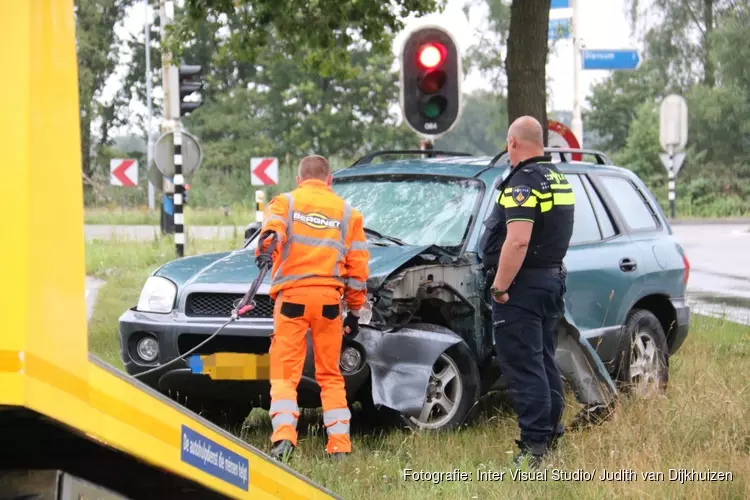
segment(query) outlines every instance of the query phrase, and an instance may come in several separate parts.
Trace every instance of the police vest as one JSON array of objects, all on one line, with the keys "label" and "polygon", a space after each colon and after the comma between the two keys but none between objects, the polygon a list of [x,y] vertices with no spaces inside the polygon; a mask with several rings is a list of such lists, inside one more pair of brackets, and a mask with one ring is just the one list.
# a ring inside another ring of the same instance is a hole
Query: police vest
[{"label": "police vest", "polygon": [[[550,156],[529,159],[515,167],[500,185],[497,200],[490,215],[484,223],[485,229],[480,242],[482,262],[486,269],[497,269],[500,252],[507,233],[507,222],[506,209],[518,211],[523,208],[525,220],[533,220],[534,225],[526,256],[521,268],[552,268],[561,266],[568,249],[573,229],[575,200],[572,187],[564,176],[551,161]],[[513,199],[514,190],[518,195],[518,199]]]}]

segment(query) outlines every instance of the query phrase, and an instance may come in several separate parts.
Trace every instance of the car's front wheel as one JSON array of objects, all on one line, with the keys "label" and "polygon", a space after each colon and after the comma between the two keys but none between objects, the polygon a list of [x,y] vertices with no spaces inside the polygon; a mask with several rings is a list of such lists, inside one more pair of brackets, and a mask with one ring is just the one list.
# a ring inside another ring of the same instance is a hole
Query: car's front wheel
[{"label": "car's front wheel", "polygon": [[639,397],[647,397],[654,394],[662,393],[667,389],[669,367],[668,360],[668,349],[665,335],[661,324],[654,314],[647,310],[635,309],[628,316],[624,329],[617,378],[624,391]]},{"label": "car's front wheel", "polygon": [[477,366],[467,346],[462,342],[441,353],[432,369],[425,397],[425,401],[419,416],[408,418],[410,425],[418,429],[435,430],[444,430],[456,428],[464,423],[478,399],[479,394],[479,375]]}]

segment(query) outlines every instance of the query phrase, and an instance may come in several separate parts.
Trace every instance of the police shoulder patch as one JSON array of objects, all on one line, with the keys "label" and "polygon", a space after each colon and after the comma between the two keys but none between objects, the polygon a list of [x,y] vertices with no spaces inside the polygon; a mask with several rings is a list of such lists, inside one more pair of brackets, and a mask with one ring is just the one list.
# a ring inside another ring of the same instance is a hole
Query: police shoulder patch
[{"label": "police shoulder patch", "polygon": [[521,206],[528,200],[531,194],[531,187],[524,185],[516,186],[512,188],[511,196],[516,204],[516,205]]}]

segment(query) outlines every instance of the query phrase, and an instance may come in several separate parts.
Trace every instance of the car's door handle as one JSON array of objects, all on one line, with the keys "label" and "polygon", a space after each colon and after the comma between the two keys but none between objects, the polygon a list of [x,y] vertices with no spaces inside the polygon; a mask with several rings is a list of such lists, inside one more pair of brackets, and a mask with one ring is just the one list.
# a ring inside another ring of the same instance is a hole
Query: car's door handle
[{"label": "car's door handle", "polygon": [[624,258],[619,261],[619,265],[620,269],[624,272],[628,272],[633,271],[637,268],[637,264],[636,263],[633,259],[629,258]]}]

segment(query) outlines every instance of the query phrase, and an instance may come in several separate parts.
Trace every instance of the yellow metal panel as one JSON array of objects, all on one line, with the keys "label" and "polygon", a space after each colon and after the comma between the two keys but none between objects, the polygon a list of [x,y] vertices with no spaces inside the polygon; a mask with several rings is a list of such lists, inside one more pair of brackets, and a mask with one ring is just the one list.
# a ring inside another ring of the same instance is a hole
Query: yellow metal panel
[{"label": "yellow metal panel", "polygon": [[3,277],[0,305],[0,316],[4,319],[0,335],[0,349],[14,352],[23,351],[28,315],[28,306],[30,295],[28,278],[29,260],[29,193],[30,89],[30,74],[31,2],[5,1],[0,12],[0,66],[3,70],[3,75],[0,79],[0,150],[3,156],[1,169],[0,196],[3,218],[3,242],[0,246],[0,271]]},{"label": "yellow metal panel", "polygon": [[[0,149],[3,153],[3,180],[0,184],[0,197],[4,218],[0,263],[3,280],[0,316],[4,320],[0,337],[0,403],[21,404],[78,429],[93,439],[110,445],[148,463],[196,481],[233,498],[333,498],[329,493],[217,428],[149,391],[125,375],[89,362],[85,313],[84,282],[85,272],[79,119],[73,0],[4,0],[0,6],[0,62],[5,70],[0,81],[0,97],[3,111],[0,115]],[[200,437],[249,462],[249,484],[247,492],[183,460],[185,425]]]},{"label": "yellow metal panel", "polygon": [[1,261],[3,277],[3,332],[0,336],[0,349],[30,353],[84,380],[87,376],[87,344],[84,289],[85,285],[83,218],[77,75],[72,0],[37,0],[17,2],[4,2],[0,19],[0,61],[6,70],[0,80],[0,94],[4,100],[0,120],[0,148],[3,152],[3,181],[0,186],[4,217]]},{"label": "yellow metal panel", "polygon": [[[28,223],[32,229],[28,234],[30,262],[27,271],[29,290],[28,330],[34,334],[27,336],[25,350],[83,379],[87,378],[87,344],[85,306],[85,271],[79,109],[73,0],[35,0],[28,2],[32,7],[29,35],[20,45],[30,45],[30,76],[29,183]],[[14,71],[4,71],[4,78],[13,78]],[[17,47],[18,40],[8,46]]]}]

